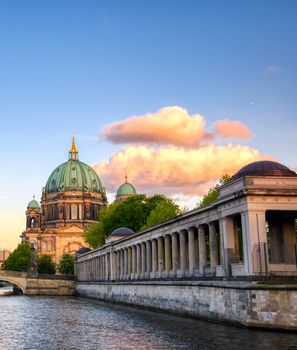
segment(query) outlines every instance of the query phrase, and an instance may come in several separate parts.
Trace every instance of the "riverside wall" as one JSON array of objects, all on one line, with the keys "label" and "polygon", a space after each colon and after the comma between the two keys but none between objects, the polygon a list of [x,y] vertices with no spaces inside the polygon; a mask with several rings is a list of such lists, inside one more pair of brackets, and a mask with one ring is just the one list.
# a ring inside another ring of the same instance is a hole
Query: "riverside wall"
[{"label": "riverside wall", "polygon": [[214,321],[235,324],[243,326],[297,331],[297,286],[287,285],[270,285],[247,282],[201,281],[141,281],[133,282],[76,282],[76,293],[81,296],[112,302],[127,304],[152,309]]},{"label": "riverside wall", "polygon": [[56,279],[36,278],[27,278],[27,283],[25,295],[45,295],[66,296],[70,296],[75,294],[75,281],[71,280]]}]

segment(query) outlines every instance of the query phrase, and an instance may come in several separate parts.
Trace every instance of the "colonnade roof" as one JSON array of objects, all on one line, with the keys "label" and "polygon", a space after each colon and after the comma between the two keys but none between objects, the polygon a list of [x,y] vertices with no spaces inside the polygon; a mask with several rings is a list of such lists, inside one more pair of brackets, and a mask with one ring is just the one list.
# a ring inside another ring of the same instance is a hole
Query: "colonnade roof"
[{"label": "colonnade roof", "polygon": [[247,165],[242,168],[233,176],[232,180],[234,180],[247,176],[270,176],[293,177],[297,177],[297,174],[284,165],[274,161],[264,160],[263,161],[259,161],[251,163]]}]

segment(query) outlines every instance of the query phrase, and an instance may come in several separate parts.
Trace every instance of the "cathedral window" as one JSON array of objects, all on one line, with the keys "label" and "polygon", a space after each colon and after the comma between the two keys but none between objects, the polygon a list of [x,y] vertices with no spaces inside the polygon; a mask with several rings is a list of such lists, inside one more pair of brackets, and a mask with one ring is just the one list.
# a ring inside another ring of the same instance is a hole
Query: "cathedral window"
[{"label": "cathedral window", "polygon": [[72,204],[71,207],[71,219],[77,220],[75,219],[79,218],[77,217],[78,215],[76,214],[78,214],[77,210],[77,206],[76,204]]},{"label": "cathedral window", "polygon": [[36,226],[36,219],[34,216],[31,220],[30,228],[31,226],[31,228],[35,228]]}]

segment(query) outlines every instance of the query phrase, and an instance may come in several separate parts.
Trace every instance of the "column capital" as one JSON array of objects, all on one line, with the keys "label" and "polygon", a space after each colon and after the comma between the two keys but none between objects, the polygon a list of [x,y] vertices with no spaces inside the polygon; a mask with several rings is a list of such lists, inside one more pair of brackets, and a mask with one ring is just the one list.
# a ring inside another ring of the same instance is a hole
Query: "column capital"
[{"label": "column capital", "polygon": [[197,226],[198,230],[198,232],[205,232],[205,224],[201,224]]}]

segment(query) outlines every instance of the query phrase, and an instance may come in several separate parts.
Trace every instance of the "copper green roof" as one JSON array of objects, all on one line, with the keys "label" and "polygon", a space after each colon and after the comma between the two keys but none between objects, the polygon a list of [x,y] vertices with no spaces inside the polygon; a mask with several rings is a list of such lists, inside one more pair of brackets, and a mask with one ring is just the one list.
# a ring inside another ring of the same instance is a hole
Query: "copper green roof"
[{"label": "copper green roof", "polygon": [[34,199],[32,200],[28,203],[28,204],[27,208],[30,209],[28,208],[35,209],[40,208],[39,203]]},{"label": "copper green roof", "polygon": [[88,165],[78,160],[69,159],[68,161],[60,165],[52,172],[47,181],[45,189],[46,192],[58,192],[68,190],[80,190],[90,192],[104,192],[104,189],[98,176],[94,170]]},{"label": "copper green roof", "polygon": [[117,196],[124,195],[136,195],[136,191],[134,187],[131,183],[127,182],[125,182],[118,188],[117,192]]}]

